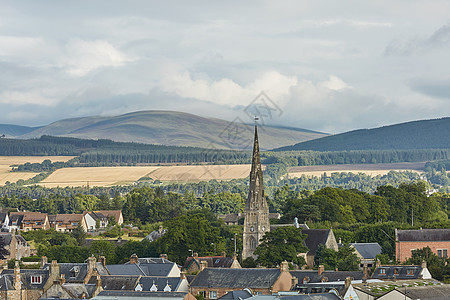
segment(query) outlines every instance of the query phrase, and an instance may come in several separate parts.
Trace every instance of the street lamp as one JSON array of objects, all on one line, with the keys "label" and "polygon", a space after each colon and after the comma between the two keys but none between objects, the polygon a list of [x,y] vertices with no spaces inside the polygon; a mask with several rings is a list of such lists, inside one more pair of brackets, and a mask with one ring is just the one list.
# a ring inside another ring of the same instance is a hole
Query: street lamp
[{"label": "street lamp", "polygon": [[237,247],[236,243],[237,239],[236,236],[237,238],[237,233],[234,233],[234,238],[231,238],[231,240],[234,240],[234,253],[237,253]]}]

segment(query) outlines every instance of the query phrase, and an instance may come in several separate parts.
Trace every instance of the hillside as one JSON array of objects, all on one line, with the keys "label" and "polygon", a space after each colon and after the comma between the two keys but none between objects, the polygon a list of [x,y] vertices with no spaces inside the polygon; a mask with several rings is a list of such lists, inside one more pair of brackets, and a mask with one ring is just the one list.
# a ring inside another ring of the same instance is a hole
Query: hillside
[{"label": "hillside", "polygon": [[31,127],[15,125],[5,124],[0,124],[0,136],[4,135],[7,137],[14,137],[26,134],[35,130],[39,128],[37,127]]},{"label": "hillside", "polygon": [[[14,137],[24,139],[37,138],[43,135],[73,137],[86,139],[108,139],[120,142],[133,142],[160,145],[202,147],[228,149],[247,149],[251,144],[253,137],[253,127],[238,123],[236,127],[228,121],[212,118],[206,118],[186,113],[166,111],[141,111],[112,117],[104,117],[94,116],[61,120]],[[325,136],[325,134],[308,130],[292,128],[261,126],[259,131],[261,149],[271,149],[288,145],[300,141],[304,141]],[[240,132],[236,137],[243,142],[235,143],[236,132]]]},{"label": "hillside", "polygon": [[283,147],[275,150],[278,151],[307,150],[322,151],[334,151],[367,150],[426,149],[446,149],[450,148],[450,117],[446,118],[408,122],[371,129],[362,129],[325,137],[313,140],[298,143],[292,146]]}]

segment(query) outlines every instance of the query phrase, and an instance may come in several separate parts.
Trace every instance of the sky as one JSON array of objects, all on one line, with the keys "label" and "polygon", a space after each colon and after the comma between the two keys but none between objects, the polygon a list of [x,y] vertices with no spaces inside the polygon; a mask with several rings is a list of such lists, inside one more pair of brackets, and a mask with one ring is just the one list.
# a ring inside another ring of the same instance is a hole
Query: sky
[{"label": "sky", "polygon": [[248,108],[256,105],[261,92],[274,113],[262,114],[267,124],[304,128],[329,133],[336,133],[362,128],[370,128],[415,120],[450,116],[450,2],[429,0],[325,1],[318,0],[272,1],[99,1],[0,1],[0,123],[33,126],[42,126],[61,119],[96,115],[109,116],[143,110],[171,110],[192,113],[202,116],[247,122]]}]

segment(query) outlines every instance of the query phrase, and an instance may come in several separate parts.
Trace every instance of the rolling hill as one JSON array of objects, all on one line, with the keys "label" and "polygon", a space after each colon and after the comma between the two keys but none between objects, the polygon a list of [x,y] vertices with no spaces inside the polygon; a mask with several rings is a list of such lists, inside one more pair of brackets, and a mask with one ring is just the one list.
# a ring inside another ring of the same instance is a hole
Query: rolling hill
[{"label": "rolling hill", "polygon": [[30,127],[17,125],[5,124],[0,124],[0,136],[4,135],[7,137],[15,137],[26,134],[33,131],[38,129],[40,127]]},{"label": "rolling hill", "polygon": [[[46,126],[36,128],[28,132],[15,135],[14,137],[24,139],[37,138],[43,135],[73,137],[86,139],[108,139],[120,142],[132,142],[161,145],[176,146],[185,146],[228,149],[248,149],[252,146],[253,132],[252,126],[239,123],[233,123],[219,119],[202,117],[187,113],[168,111],[141,111],[110,117],[103,117],[97,116],[76,118],[60,120]],[[322,137],[327,134],[303,129],[268,126],[260,126],[259,131],[261,149],[272,149],[288,145],[300,141],[304,141]]]},{"label": "rolling hill", "polygon": [[298,143],[294,145],[275,149],[277,151],[307,150],[322,151],[338,151],[361,150],[392,150],[401,149],[405,150],[410,149],[450,149],[450,118],[446,117],[439,119],[423,120],[397,124],[371,129],[362,129],[320,138],[313,140]]}]

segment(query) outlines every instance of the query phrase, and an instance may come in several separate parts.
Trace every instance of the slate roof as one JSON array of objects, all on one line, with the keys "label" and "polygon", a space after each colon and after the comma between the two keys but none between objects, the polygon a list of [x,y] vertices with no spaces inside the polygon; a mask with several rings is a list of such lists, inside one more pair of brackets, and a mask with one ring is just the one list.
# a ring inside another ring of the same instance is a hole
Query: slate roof
[{"label": "slate roof", "polygon": [[192,287],[199,287],[236,288],[240,289],[245,288],[271,288],[273,285],[280,275],[281,271],[280,269],[250,269],[246,268],[238,269],[212,268],[206,268],[197,275],[190,285]]},{"label": "slate roof", "polygon": [[46,219],[47,215],[46,213],[34,212],[11,212],[10,215],[10,217],[20,215],[24,216],[23,217],[23,222],[28,221],[43,221]]},{"label": "slate roof", "polygon": [[83,214],[57,214],[56,217],[55,222],[57,223],[61,222],[64,225],[69,224],[70,226],[72,222],[78,222],[76,223],[82,222],[83,216],[84,218]]},{"label": "slate roof", "polygon": [[[152,264],[150,263],[157,264],[172,264],[174,263],[164,258],[160,258],[158,257],[156,258],[138,258],[138,264]],[[130,264],[130,262],[129,261],[124,264]]]},{"label": "slate roof", "polygon": [[144,272],[146,276],[168,276],[171,271],[174,267],[178,268],[176,264],[174,263],[169,264],[167,263],[156,264],[152,263],[148,264],[142,264],[142,262],[139,266]]},{"label": "slate roof", "polygon": [[[78,283],[83,282],[86,277],[87,273],[87,263],[58,263],[60,270],[60,274],[64,274],[67,283]],[[104,267],[102,263],[97,262],[95,267],[97,271],[100,275],[107,275],[109,274],[108,270]],[[49,270],[51,263],[47,263],[43,269],[45,270]],[[71,276],[76,275],[73,277]]]},{"label": "slate roof", "polygon": [[399,241],[450,241],[450,229],[423,229],[419,230],[396,230],[396,240]]},{"label": "slate roof", "polygon": [[231,291],[227,293],[218,299],[229,300],[240,300],[249,298],[253,296],[249,291],[245,290],[240,290],[236,291]]},{"label": "slate roof", "polygon": [[0,212],[0,222],[3,223],[4,223],[6,218],[8,215],[8,213],[4,212]]},{"label": "slate roof", "polygon": [[145,237],[145,239],[147,239],[151,242],[152,242],[158,239],[164,235],[167,231],[167,229],[162,229],[160,230],[155,230],[150,233],[150,234]]},{"label": "slate roof", "polygon": [[226,223],[237,223],[239,219],[243,217],[243,214],[239,213],[231,213],[233,214],[229,214],[219,215],[219,219],[223,220]]},{"label": "slate roof", "polygon": [[381,254],[381,246],[377,243],[350,243],[350,246],[353,246],[364,259],[375,259],[377,254]]},{"label": "slate roof", "polygon": [[92,299],[102,299],[102,297],[110,297],[128,299],[139,298],[143,297],[156,299],[160,298],[164,298],[179,299],[179,300],[184,299],[188,293],[180,292],[153,292],[143,291],[139,292],[133,291],[102,291],[95,297]]},{"label": "slate roof", "polygon": [[140,284],[142,288],[143,291],[150,291],[150,289],[153,285],[154,283],[157,288],[157,291],[163,291],[167,284],[171,289],[171,291],[176,291],[178,288],[182,280],[178,277],[151,277],[145,276],[147,277],[141,277],[138,284]]},{"label": "slate roof", "polygon": [[325,245],[329,234],[330,234],[330,229],[303,229],[301,234],[307,234],[307,238],[304,241],[305,245],[308,247],[309,251],[308,250],[308,255],[315,255],[318,247],[321,244]]},{"label": "slate roof", "polygon": [[0,290],[4,291],[5,290],[13,290],[13,277],[11,276],[0,275]]},{"label": "slate roof", "polygon": [[106,267],[111,275],[118,275],[137,276],[143,276],[147,275],[142,268],[140,268],[138,264],[116,264],[114,265],[106,265]]},{"label": "slate roof", "polygon": [[[381,266],[375,269],[374,273],[372,275],[371,279],[380,279],[384,280],[389,279],[416,279],[420,278],[420,274],[422,270],[422,267],[417,265],[411,265],[407,266],[403,265],[393,265],[389,266]],[[384,274],[382,271],[380,270],[384,270]]]},{"label": "slate roof", "polygon": [[[106,276],[101,276],[101,280],[102,288],[105,290],[134,290],[136,285],[138,282],[140,277],[138,276],[124,276],[108,275],[104,275]],[[96,278],[92,277],[89,282],[90,284],[94,284],[96,282]]]},{"label": "slate roof", "polygon": [[5,246],[7,246],[11,244],[12,236],[12,234],[10,233],[0,233],[0,240],[1,238]]},{"label": "slate roof", "polygon": [[108,220],[110,217],[114,217],[116,221],[117,222],[118,222],[121,214],[121,211],[119,210],[103,210],[99,211],[92,211],[96,214],[100,214],[107,218]]},{"label": "slate roof", "polygon": [[[36,269],[21,269],[20,271],[22,286],[26,288],[27,289],[33,290],[38,289],[43,289],[43,287],[47,280],[49,276],[49,274],[48,270]],[[8,280],[12,283],[13,283],[14,273],[14,269],[5,269],[7,270],[3,270],[2,275],[5,276],[9,277]],[[40,284],[31,283],[31,276],[42,276],[42,280]]]},{"label": "slate roof", "polygon": [[20,226],[23,220],[23,217],[25,216],[17,214],[13,214],[11,213],[10,215],[9,226],[12,226],[14,222],[15,223],[17,223],[13,226]]},{"label": "slate roof", "polygon": [[298,293],[303,294],[311,294],[328,293],[332,290],[336,290],[340,295],[344,295],[347,290],[345,286],[345,282],[336,283],[338,282],[332,284],[324,283],[303,284],[299,284],[294,287],[293,290],[298,291]]},{"label": "slate roof", "polygon": [[200,263],[206,261],[207,263],[207,267],[220,268],[230,268],[233,262],[233,257],[213,256],[200,257],[193,259],[195,258],[191,256],[187,258],[185,263],[183,267],[184,269],[188,269],[193,263],[198,264],[196,265],[200,267]]},{"label": "slate roof", "polygon": [[341,299],[340,297],[333,293],[322,293],[320,294],[301,295],[289,296],[281,297],[278,299],[283,300],[305,300],[309,299],[314,300],[321,300],[325,299],[336,300]]},{"label": "slate roof", "polygon": [[337,281],[345,282],[345,279],[348,277],[352,278],[352,280],[363,280],[363,271],[324,271],[320,276],[317,270],[298,270],[296,271],[290,271],[290,274],[294,277],[298,278],[299,285],[303,284],[303,279],[307,277],[309,279],[308,283],[321,283],[323,279],[327,282],[339,282]]},{"label": "slate roof", "polygon": [[[429,286],[411,287],[406,287],[406,296],[412,299],[428,299],[439,300],[450,299],[450,284],[444,284],[440,285]],[[396,290],[405,296],[405,288],[400,288]]]},{"label": "slate roof", "polygon": [[78,299],[82,299],[83,294],[85,294],[87,298],[91,298],[93,293],[94,293],[96,286],[95,284],[90,284],[70,283],[66,283],[62,285],[67,291]]}]

